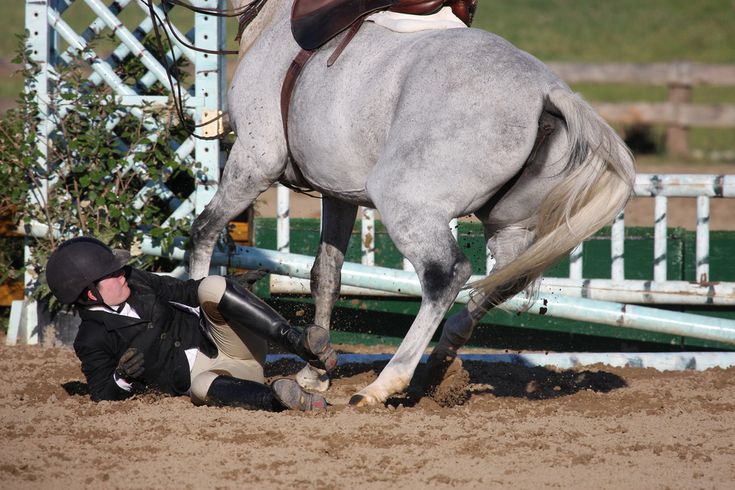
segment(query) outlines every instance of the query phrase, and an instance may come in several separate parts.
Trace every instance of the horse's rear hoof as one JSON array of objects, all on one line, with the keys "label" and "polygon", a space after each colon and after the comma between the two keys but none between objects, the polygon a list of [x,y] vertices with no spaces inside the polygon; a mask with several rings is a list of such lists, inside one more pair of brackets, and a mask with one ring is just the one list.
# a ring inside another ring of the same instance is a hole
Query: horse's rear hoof
[{"label": "horse's rear hoof", "polygon": [[349,403],[350,405],[358,407],[362,407],[370,405],[369,399],[365,396],[360,394],[355,394],[350,398]]},{"label": "horse's rear hoof", "polygon": [[[456,351],[442,350],[438,351],[435,349],[430,355],[426,365],[426,369],[424,377],[420,382],[421,386],[420,390],[424,396],[432,397],[436,392],[438,387],[444,380],[450,367],[454,361],[458,359]],[[461,369],[461,361],[459,361]]]}]

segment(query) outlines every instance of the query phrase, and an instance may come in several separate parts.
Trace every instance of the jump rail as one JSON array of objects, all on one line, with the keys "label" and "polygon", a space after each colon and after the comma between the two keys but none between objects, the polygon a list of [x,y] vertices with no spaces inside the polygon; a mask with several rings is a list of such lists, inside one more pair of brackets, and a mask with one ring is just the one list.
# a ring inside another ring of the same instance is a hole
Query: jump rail
[{"label": "jump rail", "polygon": [[[726,343],[735,344],[735,320],[724,319],[656,309],[647,307],[583,298],[574,298],[555,293],[542,293],[536,299],[530,300],[522,295],[517,295],[504,303],[500,308],[514,312],[527,312],[626,328],[642,329],[654,332],[698,338]],[[215,252],[212,257],[212,264],[251,269],[264,268],[274,273],[291,277],[308,278],[315,257],[249,247],[237,246],[232,253]],[[421,288],[414,272],[345,262],[342,271],[342,283],[354,286],[415,296],[421,296]],[[181,247],[168,254],[150,240],[144,240],[141,248],[144,253],[156,256],[164,256],[184,261],[187,255]],[[469,300],[468,291],[462,291],[456,301],[461,303]]]}]

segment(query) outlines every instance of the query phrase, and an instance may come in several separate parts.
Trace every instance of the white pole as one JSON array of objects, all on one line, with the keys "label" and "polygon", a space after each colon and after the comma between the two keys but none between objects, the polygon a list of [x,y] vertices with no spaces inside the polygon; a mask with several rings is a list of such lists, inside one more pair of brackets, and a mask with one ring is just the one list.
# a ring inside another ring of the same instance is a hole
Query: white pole
[{"label": "white pole", "polygon": [[[735,321],[721,318],[696,315],[633,305],[609,302],[577,297],[568,297],[557,294],[540,295],[537,299],[529,301],[522,295],[518,295],[499,305],[501,309],[514,312],[522,312],[559,317],[626,328],[632,328],[673,335],[678,335],[735,344]],[[230,264],[235,267],[249,269],[264,268],[274,273],[304,278],[309,278],[314,258],[309,256],[283,253],[251,247],[236,246],[233,255],[215,253],[212,257],[213,264]],[[342,284],[418,296],[422,294],[416,275],[412,272],[378,267],[367,267],[361,264],[345,263],[342,269]],[[162,249],[146,239],[141,250],[150,255],[162,255]],[[184,249],[177,248],[170,256],[175,259],[185,260]],[[457,297],[456,302],[465,303],[469,300],[469,292],[465,289]]]}]

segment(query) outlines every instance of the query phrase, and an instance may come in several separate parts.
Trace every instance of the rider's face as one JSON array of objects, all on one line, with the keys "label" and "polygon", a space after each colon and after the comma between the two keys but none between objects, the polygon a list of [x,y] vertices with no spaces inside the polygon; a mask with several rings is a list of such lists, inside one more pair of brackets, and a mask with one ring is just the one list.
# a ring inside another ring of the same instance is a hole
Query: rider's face
[{"label": "rider's face", "polygon": [[129,297],[131,292],[127,283],[126,275],[121,272],[118,274],[114,274],[100,280],[97,284],[97,288],[105,304],[112,306],[119,305],[125,302]]}]

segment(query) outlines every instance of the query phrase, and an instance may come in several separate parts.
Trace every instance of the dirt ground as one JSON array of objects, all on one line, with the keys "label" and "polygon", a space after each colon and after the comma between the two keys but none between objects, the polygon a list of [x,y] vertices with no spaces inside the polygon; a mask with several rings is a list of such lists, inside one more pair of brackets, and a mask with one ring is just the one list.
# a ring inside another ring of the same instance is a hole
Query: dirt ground
[{"label": "dirt ground", "polygon": [[[194,407],[186,397],[170,398],[149,394],[120,402],[91,403],[76,358],[69,348],[30,346],[6,347],[0,338],[0,478],[2,488],[286,488],[301,486],[330,489],[359,488],[635,488],[658,489],[731,488],[735,477],[735,369],[663,373],[647,369],[597,367],[571,371],[466,362],[460,404],[444,407],[425,397],[413,406],[402,406],[397,398],[387,406],[358,409],[345,405],[351,394],[374,379],[381,365],[342,365],[327,396],[333,406],[321,413],[270,413],[231,408]],[[292,375],[299,367],[294,361],[280,361],[268,366],[269,376]]]}]

